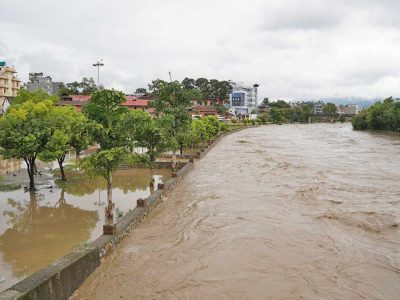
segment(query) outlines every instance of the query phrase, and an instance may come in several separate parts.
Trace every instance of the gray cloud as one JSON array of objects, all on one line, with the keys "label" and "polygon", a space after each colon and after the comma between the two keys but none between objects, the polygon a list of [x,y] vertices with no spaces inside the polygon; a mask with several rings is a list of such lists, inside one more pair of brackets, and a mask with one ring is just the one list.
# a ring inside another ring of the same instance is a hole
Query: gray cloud
[{"label": "gray cloud", "polygon": [[17,68],[22,79],[27,80],[28,72],[41,71],[57,80],[70,81],[97,75],[92,63],[103,57],[105,64],[101,72],[102,84],[132,92],[138,87],[146,87],[151,80],[159,77],[167,79],[169,70],[175,79],[182,80],[185,76],[230,79],[260,84],[260,93],[262,97],[297,99],[301,98],[356,97],[372,98],[400,95],[400,60],[398,53],[400,42],[400,24],[396,15],[400,5],[397,1],[355,0],[351,1],[297,0],[273,1],[254,0],[250,3],[238,0],[228,1],[139,0],[131,1],[79,0],[61,1],[39,0],[32,1],[14,0],[0,0],[0,59],[4,59]]}]

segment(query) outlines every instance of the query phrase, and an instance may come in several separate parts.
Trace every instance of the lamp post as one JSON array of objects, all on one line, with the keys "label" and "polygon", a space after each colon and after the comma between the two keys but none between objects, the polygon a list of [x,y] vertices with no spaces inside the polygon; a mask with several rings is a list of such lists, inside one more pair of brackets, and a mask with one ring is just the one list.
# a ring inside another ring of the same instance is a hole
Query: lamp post
[{"label": "lamp post", "polygon": [[104,66],[103,59],[99,60],[101,61],[98,61],[94,64],[93,65],[95,68],[96,66],[98,70],[96,71],[98,71],[97,74],[98,72],[97,76],[98,74],[97,79],[97,83],[98,89],[100,88],[99,81],[99,71],[101,66]]}]

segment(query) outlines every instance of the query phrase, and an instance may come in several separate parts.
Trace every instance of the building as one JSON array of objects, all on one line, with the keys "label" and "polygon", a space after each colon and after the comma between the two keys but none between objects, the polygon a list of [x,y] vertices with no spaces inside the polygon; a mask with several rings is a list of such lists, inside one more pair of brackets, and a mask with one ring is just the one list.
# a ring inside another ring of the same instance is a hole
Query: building
[{"label": "building", "polygon": [[62,84],[61,82],[53,82],[51,77],[49,76],[44,76],[43,73],[29,73],[29,82],[25,84],[25,87],[30,91],[42,90],[46,91],[49,95],[54,95],[58,94],[58,92]]},{"label": "building", "polygon": [[6,62],[0,60],[0,115],[4,113],[7,109],[9,105],[11,99],[17,95],[17,92],[20,88],[20,81],[17,77],[15,68],[6,66]]},{"label": "building", "polygon": [[202,117],[211,115],[216,117],[218,116],[218,112],[215,108],[214,106],[208,106],[200,105],[196,105],[191,108],[190,112],[193,118],[196,117]]},{"label": "building", "polygon": [[347,105],[340,105],[338,108],[338,113],[341,115],[354,115],[359,113],[359,108],[357,104],[349,104]]},{"label": "building", "polygon": [[316,115],[322,115],[323,113],[324,103],[320,101],[313,104],[313,114]]},{"label": "building", "polygon": [[[65,106],[74,106],[79,112],[82,111],[83,106],[89,102],[91,96],[89,95],[67,95],[65,96],[61,96],[61,100],[58,103],[58,105]],[[149,106],[149,100],[143,99],[137,99],[133,97],[131,96],[133,95],[125,95],[126,101],[121,105],[126,107],[131,110],[140,109],[146,111],[148,110]]]},{"label": "building", "polygon": [[258,105],[258,89],[259,85],[255,84],[251,86],[240,83],[229,81],[232,87],[232,92],[229,96],[230,106],[230,111],[234,114],[240,116],[246,116],[251,114],[257,111]]}]

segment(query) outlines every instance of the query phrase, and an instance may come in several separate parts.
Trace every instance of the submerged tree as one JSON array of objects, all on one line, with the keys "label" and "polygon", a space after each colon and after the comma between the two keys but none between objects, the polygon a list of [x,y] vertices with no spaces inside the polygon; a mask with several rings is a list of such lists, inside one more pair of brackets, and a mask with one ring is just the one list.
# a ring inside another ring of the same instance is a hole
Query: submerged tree
[{"label": "submerged tree", "polygon": [[60,170],[62,181],[66,181],[66,176],[64,170],[64,163],[68,150],[75,150],[77,158],[79,157],[79,153],[90,145],[93,141],[91,131],[95,130],[98,125],[90,123],[84,115],[76,111],[76,109],[68,106],[69,107],[54,107],[51,112],[49,126],[51,130],[51,136],[45,146],[43,151],[39,154],[39,158],[43,161],[50,162],[57,160]]},{"label": "submerged tree", "polygon": [[109,149],[126,145],[126,130],[121,129],[121,118],[128,110],[127,108],[121,105],[126,101],[124,94],[122,92],[112,89],[110,90],[104,89],[95,92],[92,96],[90,102],[83,107],[83,112],[89,119],[93,120],[102,125],[102,129],[96,132],[96,139],[99,143],[102,149]]},{"label": "submerged tree", "polygon": [[29,178],[29,190],[35,190],[35,162],[38,155],[45,150],[47,144],[51,137],[50,115],[52,108],[52,102],[48,100],[35,103],[31,101],[23,102],[25,103],[10,108],[7,114],[0,119],[0,153],[5,158],[11,158],[24,159],[27,166],[27,170]]},{"label": "submerged tree", "polygon": [[168,83],[166,82],[159,82],[157,89],[157,97],[153,104],[162,119],[161,121],[163,128],[164,135],[168,142],[168,147],[172,152],[172,168],[176,170],[176,152],[179,148],[179,144],[178,135],[185,130],[189,133],[190,129],[191,118],[188,112],[192,100],[200,99],[201,95],[198,89],[186,89],[183,85],[176,81]]},{"label": "submerged tree", "polygon": [[119,148],[114,148],[100,151],[94,154],[89,156],[82,159],[81,164],[82,169],[90,176],[102,176],[106,180],[107,184],[107,205],[105,208],[105,213],[107,221],[111,223],[113,222],[113,212],[114,204],[112,200],[112,186],[113,180],[112,173],[117,169],[119,164],[124,162],[130,164],[134,163],[134,157],[128,152],[126,148],[122,147],[117,147]]},{"label": "submerged tree", "polygon": [[144,158],[145,164],[149,167],[150,173],[150,188],[154,187],[153,171],[157,157],[164,152],[167,148],[167,143],[163,134],[162,125],[160,119],[155,119],[148,115],[147,113],[138,111],[137,114],[141,114],[140,122],[136,122],[137,125],[134,134],[136,146],[145,148]]}]

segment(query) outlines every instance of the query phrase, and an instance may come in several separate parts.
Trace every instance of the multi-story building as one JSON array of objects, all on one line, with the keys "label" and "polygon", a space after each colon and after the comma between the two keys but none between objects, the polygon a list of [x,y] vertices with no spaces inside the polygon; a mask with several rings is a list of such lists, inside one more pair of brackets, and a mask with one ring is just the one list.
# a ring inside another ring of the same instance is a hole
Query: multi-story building
[{"label": "multi-story building", "polygon": [[49,76],[44,76],[43,73],[29,73],[29,82],[25,84],[27,90],[32,91],[40,90],[41,89],[45,91],[50,95],[54,95],[57,94],[62,84],[61,82],[53,82],[51,77]]},{"label": "multi-story building", "polygon": [[235,82],[229,81],[232,87],[232,91],[229,96],[230,104],[230,111],[234,114],[240,116],[246,116],[256,112],[258,107],[258,92],[257,90],[259,86],[258,84],[254,84],[253,86]]},{"label": "multi-story building", "polygon": [[324,103],[320,101],[313,104],[313,114],[315,115],[319,115],[323,114]]},{"label": "multi-story building", "polygon": [[0,61],[0,115],[5,112],[9,104],[9,100],[16,96],[17,92],[20,88],[20,81],[17,77],[15,68],[7,66],[5,61]]}]

